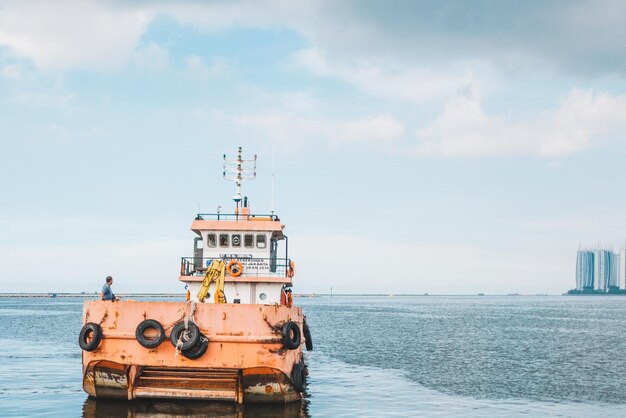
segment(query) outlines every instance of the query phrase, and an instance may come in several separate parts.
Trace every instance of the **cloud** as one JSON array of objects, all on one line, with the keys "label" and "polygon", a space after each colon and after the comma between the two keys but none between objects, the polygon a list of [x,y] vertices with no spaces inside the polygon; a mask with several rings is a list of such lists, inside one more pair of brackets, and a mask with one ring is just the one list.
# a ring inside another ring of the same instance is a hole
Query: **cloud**
[{"label": "cloud", "polygon": [[244,7],[238,2],[214,2],[207,4],[192,2],[177,2],[175,6],[165,3],[158,6],[160,14],[172,16],[180,22],[208,30],[247,26],[256,28],[285,27],[298,33],[315,47],[326,52],[332,62],[353,62],[355,69],[363,58],[402,62],[404,67],[446,68],[451,61],[480,61],[508,72],[536,71],[537,67],[550,68],[569,74],[596,76],[608,74],[626,74],[626,56],[623,52],[623,46],[626,42],[626,28],[623,23],[626,12],[626,4],[618,0],[562,2],[504,3],[487,0],[470,3],[447,0],[432,2],[401,0],[394,2],[394,7],[375,1],[346,1],[342,2],[322,1],[295,4],[280,0],[261,4],[247,3]]},{"label": "cloud", "polygon": [[149,25],[153,17],[151,12],[126,5],[122,7],[114,7],[115,3],[105,2],[69,1],[62,3],[42,1],[25,1],[4,3],[0,15],[0,45],[4,45],[15,56],[29,59],[39,68],[45,70],[86,69],[100,71],[120,68],[131,55],[136,44]]},{"label": "cloud", "polygon": [[[380,2],[354,1],[337,2],[323,1],[294,4],[280,0],[262,3],[217,1],[204,3],[192,1],[168,2],[81,1],[69,0],[64,2],[30,1],[3,2],[0,17],[0,42],[18,56],[29,58],[41,69],[86,69],[98,70],[119,68],[130,57],[135,46],[156,16],[174,19],[180,23],[209,31],[240,27],[267,28],[288,28],[310,42],[313,50],[324,51],[326,61],[337,67],[331,71],[338,74],[350,67],[358,77],[376,77],[389,68],[407,68],[408,78],[423,77],[422,70],[436,80],[437,71],[457,62],[481,62],[506,72],[535,71],[538,67],[549,68],[569,74],[597,77],[608,74],[626,75],[626,57],[623,47],[626,43],[626,4],[618,0],[565,2],[512,3],[503,4],[486,0],[470,4],[456,1],[422,2],[399,0],[391,7]],[[452,76],[444,73],[441,82],[447,85],[447,78]],[[377,61],[376,68],[367,67]]]},{"label": "cloud", "polygon": [[419,155],[474,156],[505,155],[521,154],[551,157],[579,152],[587,149],[603,139],[623,137],[626,133],[626,95],[611,95],[607,93],[588,90],[573,89],[566,97],[562,99],[556,109],[524,118],[517,118],[488,114],[483,110],[479,94],[475,93],[458,95],[449,101],[439,116],[431,123],[415,132],[419,143],[414,152]]},{"label": "cloud", "polygon": [[333,58],[356,63],[365,57],[400,62],[402,67],[445,69],[457,62],[482,62],[507,74],[536,73],[538,69],[586,77],[599,77],[609,74],[626,75],[626,56],[623,52],[626,41],[626,28],[622,23],[626,15],[626,4],[618,0],[569,2],[558,2],[508,3],[486,0],[469,3],[446,0],[434,2],[418,2],[410,0],[399,0],[392,7],[380,2],[362,1],[344,2],[340,4],[322,3],[310,21],[304,22],[295,19],[291,27],[301,33],[317,47],[322,48]]},{"label": "cloud", "polygon": [[0,76],[6,79],[17,80],[26,78],[30,77],[30,73],[25,70],[23,66],[17,63],[11,63],[5,65],[1,67],[0,72]]},{"label": "cloud", "polygon": [[166,69],[169,64],[169,53],[168,49],[152,42],[142,48],[138,48],[134,53],[133,58],[134,65],[139,69],[153,71],[158,71]]},{"label": "cloud", "polygon": [[232,66],[225,58],[219,57],[213,57],[211,64],[207,63],[206,58],[196,55],[191,55],[185,58],[185,71],[186,75],[192,78],[210,78],[229,75],[232,71]]},{"label": "cloud", "polygon": [[268,135],[285,144],[289,144],[293,148],[307,142],[312,143],[318,143],[321,139],[329,144],[335,145],[347,142],[366,142],[374,145],[387,143],[403,136],[405,131],[404,123],[396,118],[386,115],[376,115],[358,119],[346,120],[339,121],[330,119],[324,116],[308,114],[304,116],[296,113],[275,111],[270,113],[239,115],[233,115],[229,118],[233,124],[241,128],[266,131]]},{"label": "cloud", "polygon": [[401,121],[389,116],[376,116],[347,122],[338,125],[337,130],[339,133],[338,138],[349,141],[378,140],[388,141],[400,138],[404,135],[404,125]]},{"label": "cloud", "polygon": [[25,106],[37,108],[41,108],[43,107],[65,109],[71,106],[76,96],[74,93],[68,93],[63,91],[60,89],[56,88],[50,91],[44,92],[32,90],[20,90],[16,91],[12,94],[11,99],[14,103]]},{"label": "cloud", "polygon": [[[497,8],[487,1],[472,5],[447,1],[428,3],[399,0],[393,8],[376,2],[312,2],[304,5],[278,0],[263,4],[220,1],[207,3],[188,1],[169,3],[70,1],[60,4],[45,2],[4,2],[0,14],[0,46],[4,46],[3,61],[8,57],[31,60],[39,70],[117,70],[129,62],[142,69],[157,70],[169,66],[169,50],[153,41],[138,47],[154,19],[164,17],[210,33],[231,28],[288,28],[309,44],[293,54],[291,63],[317,76],[340,80],[373,97],[416,105],[439,103],[445,106],[437,118],[415,132],[420,144],[412,151],[418,155],[488,155],[523,154],[555,156],[582,151],[623,131],[623,98],[581,89],[573,90],[553,111],[532,115],[499,114],[485,112],[481,95],[461,93],[481,91],[483,97],[521,72],[545,70],[595,77],[611,74],[626,75],[626,54],[622,54],[626,38],[626,26],[621,24],[626,8],[622,2],[605,1],[600,7],[591,2],[528,5],[508,4]],[[404,137],[412,113],[422,118],[432,110],[415,107],[399,117],[382,104],[380,109],[342,121],[319,108],[303,117],[285,107],[276,110],[232,115],[229,120],[239,127],[260,127],[287,142],[297,133],[308,139],[323,139],[331,142],[352,141],[387,142]],[[207,78],[232,74],[232,64],[220,56],[211,61],[194,54],[184,57],[186,77]],[[21,104],[67,106],[74,97],[21,90],[12,97]],[[2,77],[15,79],[24,76],[23,67],[13,61],[1,68]],[[542,91],[535,97],[546,97]]]},{"label": "cloud", "polygon": [[[414,132],[414,141],[407,141],[407,122],[395,116],[383,113],[348,119],[330,117],[315,105],[305,112],[294,111],[275,102],[272,111],[266,112],[224,115],[232,124],[242,129],[249,129],[255,132],[264,131],[270,136],[293,148],[308,142],[317,144],[323,141],[332,146],[352,142],[365,143],[375,148],[398,151],[418,157],[433,156],[448,156],[481,157],[503,155],[531,155],[543,158],[551,158],[582,152],[603,142],[619,140],[626,134],[626,95],[617,95],[591,90],[573,89],[559,101],[554,109],[522,115],[490,113],[485,111],[480,93],[475,89],[470,88],[459,92],[445,104],[439,115]],[[549,165],[554,168],[559,165],[554,159]]]},{"label": "cloud", "polygon": [[245,136],[271,138],[281,143],[281,150],[293,150],[301,148],[307,144],[316,144],[338,145],[357,142],[383,147],[405,136],[406,128],[404,121],[388,113],[372,113],[364,116],[348,117],[331,114],[326,107],[327,103],[318,99],[316,94],[307,92],[277,92],[269,91],[253,86],[246,86],[242,91],[250,106],[256,110],[244,112],[227,112],[220,109],[204,110],[197,115],[200,119],[210,117],[222,122],[227,122],[238,130],[245,131]]},{"label": "cloud", "polygon": [[452,95],[455,91],[476,83],[475,78],[462,69],[456,72],[452,71],[445,72],[440,69],[434,69],[414,67],[405,67],[400,63],[379,62],[373,58],[361,59],[357,62],[346,61],[342,58],[330,59],[325,52],[317,48],[308,48],[298,51],[294,56],[294,63],[299,66],[308,70],[314,74],[321,76],[338,78],[364,92],[378,97],[418,103]]}]

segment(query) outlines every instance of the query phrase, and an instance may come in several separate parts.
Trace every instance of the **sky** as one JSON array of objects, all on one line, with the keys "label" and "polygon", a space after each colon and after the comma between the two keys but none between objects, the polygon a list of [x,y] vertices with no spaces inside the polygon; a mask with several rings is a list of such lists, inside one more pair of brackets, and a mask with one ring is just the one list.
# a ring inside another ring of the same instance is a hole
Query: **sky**
[{"label": "sky", "polygon": [[258,154],[257,179],[242,186],[255,213],[277,212],[285,225],[296,270],[294,292],[301,293],[372,293],[453,294],[561,293],[575,286],[575,262],[578,246],[604,245],[618,250],[626,240],[626,3],[620,1],[318,1],[300,2],[286,1],[0,1],[0,292],[95,292],[108,274],[115,277],[115,292],[184,292],[177,278],[180,257],[192,255],[194,233],[189,229],[196,212],[213,213],[218,206],[233,209],[234,184],[222,180],[222,154],[233,156],[240,145],[246,155]]}]

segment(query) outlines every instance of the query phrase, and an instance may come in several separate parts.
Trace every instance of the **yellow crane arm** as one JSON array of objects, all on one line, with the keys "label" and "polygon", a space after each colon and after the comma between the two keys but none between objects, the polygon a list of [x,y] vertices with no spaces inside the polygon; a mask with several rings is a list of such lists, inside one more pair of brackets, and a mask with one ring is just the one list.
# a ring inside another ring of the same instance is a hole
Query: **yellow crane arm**
[{"label": "yellow crane arm", "polygon": [[225,265],[223,260],[219,260],[220,266],[219,271],[219,275],[215,279],[216,285],[216,289],[214,295],[214,303],[226,303],[226,299],[224,291],[225,279]]},{"label": "yellow crane arm", "polygon": [[203,281],[197,296],[200,302],[204,302],[205,299],[209,291],[210,286],[212,282],[216,282],[216,288],[214,298],[215,303],[226,303],[226,300],[224,292],[224,287],[225,265],[223,260],[213,260],[207,270]]}]

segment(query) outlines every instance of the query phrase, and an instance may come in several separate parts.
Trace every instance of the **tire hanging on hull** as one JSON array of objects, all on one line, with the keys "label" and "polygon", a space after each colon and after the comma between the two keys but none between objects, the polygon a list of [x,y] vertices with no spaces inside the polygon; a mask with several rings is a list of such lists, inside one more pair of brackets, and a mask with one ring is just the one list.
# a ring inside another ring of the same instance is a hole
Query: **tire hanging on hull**
[{"label": "tire hanging on hull", "polygon": [[283,346],[288,349],[291,350],[297,349],[300,345],[301,341],[301,332],[298,324],[292,321],[288,321],[283,325],[282,330],[282,338]]},{"label": "tire hanging on hull", "polygon": [[295,389],[299,392],[304,392],[306,388],[306,383],[307,369],[302,360],[294,365],[291,373],[291,377],[292,383]]},{"label": "tire hanging on hull", "polygon": [[190,321],[188,323],[186,328],[185,323],[186,321],[182,320],[175,325],[172,329],[170,336],[170,341],[174,347],[183,351],[191,349],[197,343],[199,338],[200,332],[196,324]]},{"label": "tire hanging on hull", "polygon": [[[135,335],[137,340],[139,344],[146,348],[150,349],[158,347],[161,344],[165,337],[165,332],[163,326],[157,321],[152,319],[148,319],[143,321],[137,326]],[[144,332],[149,329],[153,329],[157,331],[157,334],[155,338],[146,337]]]},{"label": "tire hanging on hull", "polygon": [[303,332],[305,339],[305,346],[308,352],[313,350],[313,344],[311,335],[310,330],[307,323],[306,324],[306,320],[304,320],[303,323]]},{"label": "tire hanging on hull", "polygon": [[101,325],[91,322],[84,325],[81,330],[79,334],[79,344],[80,348],[86,351],[90,352],[96,350],[102,340],[103,334],[102,330]]},{"label": "tire hanging on hull", "polygon": [[183,350],[182,353],[186,358],[194,360],[199,358],[203,356],[206,352],[208,348],[208,344],[209,340],[204,334],[200,333],[199,335],[198,342],[188,350]]}]

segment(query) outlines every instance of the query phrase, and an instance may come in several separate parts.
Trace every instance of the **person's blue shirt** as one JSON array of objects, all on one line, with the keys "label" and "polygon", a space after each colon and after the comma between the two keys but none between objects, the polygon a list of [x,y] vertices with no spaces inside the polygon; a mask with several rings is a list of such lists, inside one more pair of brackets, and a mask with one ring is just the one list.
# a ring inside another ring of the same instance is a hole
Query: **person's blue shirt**
[{"label": "person's blue shirt", "polygon": [[105,283],[103,286],[102,290],[103,296],[103,300],[115,300],[115,297],[113,293],[109,284]]}]

